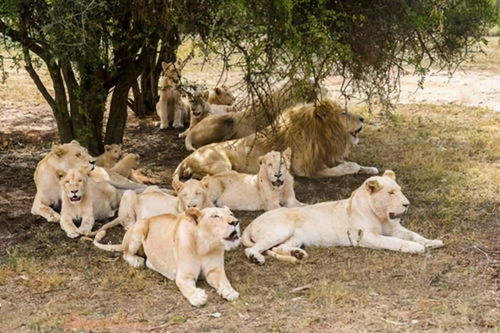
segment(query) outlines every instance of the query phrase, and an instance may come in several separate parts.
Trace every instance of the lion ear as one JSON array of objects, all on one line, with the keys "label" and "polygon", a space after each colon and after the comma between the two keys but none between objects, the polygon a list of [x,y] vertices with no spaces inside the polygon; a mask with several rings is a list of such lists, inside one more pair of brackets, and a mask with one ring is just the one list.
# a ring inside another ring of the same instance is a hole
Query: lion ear
[{"label": "lion ear", "polygon": [[215,93],[218,95],[220,95],[222,92],[221,88],[217,87],[215,88],[214,89]]},{"label": "lion ear", "polygon": [[177,178],[179,177],[174,177],[172,181],[172,187],[176,193],[179,193],[183,186],[183,183]]},{"label": "lion ear", "polygon": [[80,171],[83,175],[88,176],[90,175],[91,169],[90,170],[89,166],[82,166],[81,168],[80,166]]},{"label": "lion ear", "polygon": [[163,70],[166,71],[169,66],[169,64],[167,63],[168,62],[162,61],[161,65]]},{"label": "lion ear", "polygon": [[394,171],[390,170],[386,170],[383,175],[385,177],[387,177],[395,181],[396,180],[396,176]]},{"label": "lion ear", "polygon": [[382,188],[381,184],[375,179],[370,180],[366,181],[365,186],[367,190],[370,194],[372,194],[378,191]]},{"label": "lion ear", "polygon": [[104,146],[105,150],[106,151],[107,151],[111,150],[112,146],[110,145],[106,145]]},{"label": "lion ear", "polygon": [[69,143],[73,144],[80,145],[78,141],[77,140],[73,140]]},{"label": "lion ear", "polygon": [[51,151],[57,156],[59,157],[63,156],[66,152],[66,149],[61,145],[55,145],[55,143],[52,147]]},{"label": "lion ear", "polygon": [[192,219],[197,225],[200,219],[203,214],[198,208],[194,207],[189,207],[191,208],[186,209],[185,213],[186,217],[188,217]]},{"label": "lion ear", "polygon": [[258,164],[261,165],[262,165],[264,158],[264,156],[260,156],[258,159]]},{"label": "lion ear", "polygon": [[209,176],[206,176],[202,178],[201,181],[200,180],[202,186],[206,189],[210,188],[209,187]]},{"label": "lion ear", "polygon": [[210,91],[206,90],[201,94],[201,98],[206,101],[207,99],[208,101],[209,96],[209,92]]},{"label": "lion ear", "polygon": [[56,177],[57,175],[58,180],[60,180],[65,177],[67,173],[65,171],[61,170],[57,170],[56,173]]}]

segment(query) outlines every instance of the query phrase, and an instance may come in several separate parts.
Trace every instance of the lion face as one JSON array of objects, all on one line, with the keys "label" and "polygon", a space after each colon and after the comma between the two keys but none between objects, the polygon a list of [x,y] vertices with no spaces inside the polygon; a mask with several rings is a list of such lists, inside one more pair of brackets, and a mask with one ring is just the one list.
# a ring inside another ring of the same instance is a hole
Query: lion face
[{"label": "lion face", "polygon": [[378,176],[367,179],[364,184],[366,189],[370,194],[370,205],[372,210],[379,219],[385,221],[398,223],[401,217],[408,209],[410,203],[401,191],[400,187],[395,180],[395,174],[392,170],[387,170],[382,177]]},{"label": "lion face", "polygon": [[202,118],[209,114],[210,108],[210,107],[207,101],[207,95],[198,93],[192,98],[191,103],[192,112],[192,116],[197,119]]},{"label": "lion face", "polygon": [[267,178],[271,183],[273,187],[278,188],[283,186],[287,172],[289,172],[291,156],[291,150],[292,149],[288,148],[283,152],[272,151],[261,157],[259,159],[260,168],[259,173]]},{"label": "lion face", "polygon": [[88,168],[83,167],[81,168],[77,168],[71,169],[67,172],[60,170],[57,171],[57,173],[62,191],[63,191],[63,195],[69,199],[70,203],[75,204],[81,201],[82,198],[85,193],[86,186],[88,181]]},{"label": "lion face", "polygon": [[207,188],[205,184],[198,180],[190,179],[183,183],[179,181],[174,181],[172,185],[177,193],[181,210],[183,210],[194,207],[199,209],[203,208],[207,199]]},{"label": "lion face", "polygon": [[51,164],[56,168],[54,169],[68,170],[74,168],[86,167],[92,169],[94,168],[96,159],[89,154],[87,149],[83,147],[75,140],[74,140],[69,143],[60,145],[53,145],[51,152],[56,158],[51,160]]},{"label": "lion face", "polygon": [[344,123],[346,130],[349,135],[350,141],[352,145],[357,145],[359,141],[358,135],[362,130],[364,126],[364,118],[355,114],[345,111],[340,114],[341,118]]},{"label": "lion face", "polygon": [[217,102],[217,104],[224,105],[231,105],[235,102],[235,98],[233,95],[226,86],[221,86],[223,87],[218,87],[214,88],[215,98]]},{"label": "lion face", "polygon": [[[177,64],[173,63],[170,63],[162,62],[162,71],[160,77],[160,81],[164,79],[168,79],[169,80],[169,84],[175,84],[179,82],[181,77],[181,72]],[[160,82],[159,82],[159,86],[160,88]]]},{"label": "lion face", "polygon": [[120,159],[122,155],[122,150],[120,146],[116,144],[113,144],[109,145],[105,145],[105,152],[110,156],[116,161]]},{"label": "lion face", "polygon": [[191,208],[186,211],[186,215],[196,215],[195,221],[197,221],[198,227],[208,234],[210,234],[223,243],[226,251],[236,248],[240,243],[240,230],[239,221],[227,207],[220,208],[214,207],[209,207],[200,211],[195,208]]}]

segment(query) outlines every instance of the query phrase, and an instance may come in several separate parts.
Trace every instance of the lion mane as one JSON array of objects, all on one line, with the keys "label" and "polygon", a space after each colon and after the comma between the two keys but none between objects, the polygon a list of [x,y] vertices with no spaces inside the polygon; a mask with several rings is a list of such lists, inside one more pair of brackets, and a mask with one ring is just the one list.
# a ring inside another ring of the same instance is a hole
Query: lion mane
[{"label": "lion mane", "polygon": [[[284,113],[279,121],[256,134],[255,144],[270,149],[283,150],[288,147],[292,148],[293,156],[292,168],[295,175],[306,176],[312,176],[319,170],[330,167],[347,156],[349,145],[349,133],[340,115],[343,111],[338,104],[330,100],[325,100],[312,104],[303,104],[290,109]],[[298,164],[302,167],[297,169]]]}]

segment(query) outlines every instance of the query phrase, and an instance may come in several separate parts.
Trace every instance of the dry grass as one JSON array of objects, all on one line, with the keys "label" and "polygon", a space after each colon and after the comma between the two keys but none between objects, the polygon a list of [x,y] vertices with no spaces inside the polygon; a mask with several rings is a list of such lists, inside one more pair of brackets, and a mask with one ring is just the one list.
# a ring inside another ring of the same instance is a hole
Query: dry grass
[{"label": "dry grass", "polygon": [[[500,330],[499,287],[500,161],[500,114],[491,110],[450,105],[399,105],[391,119],[359,109],[368,121],[360,146],[353,151],[352,159],[361,163],[395,171],[405,193],[412,203],[409,215],[402,221],[406,226],[430,238],[442,238],[447,246],[420,256],[358,248],[307,248],[310,258],[295,266],[269,258],[263,267],[247,262],[241,248],[226,254],[226,268],[230,279],[242,297],[230,304],[219,297],[203,281],[200,286],[209,292],[209,302],[204,308],[192,308],[180,294],[174,283],[149,270],[130,268],[118,255],[96,250],[90,242],[67,239],[58,226],[29,215],[29,207],[34,191],[31,178],[37,158],[51,145],[47,140],[35,145],[11,146],[0,154],[0,301],[0,331],[83,331],[106,332],[145,331],[243,331],[326,331],[330,332],[377,331],[387,332],[430,331],[472,332]],[[125,140],[126,149],[140,152],[151,173],[169,172],[186,153],[174,132],[158,133],[147,119],[136,128],[128,130]],[[348,176],[337,179],[317,180],[297,179],[297,195],[300,200],[311,203],[345,198],[364,180],[365,176]],[[32,96],[37,94],[33,88],[24,87],[11,77],[7,86],[0,86],[0,99],[30,109],[32,101],[22,98],[20,91]],[[245,227],[257,214],[241,212],[240,216]],[[5,194],[7,185],[18,191],[12,197]],[[483,64],[487,66],[498,60],[487,59]],[[18,82],[30,82],[24,74]],[[119,240],[118,229],[113,240]]]}]

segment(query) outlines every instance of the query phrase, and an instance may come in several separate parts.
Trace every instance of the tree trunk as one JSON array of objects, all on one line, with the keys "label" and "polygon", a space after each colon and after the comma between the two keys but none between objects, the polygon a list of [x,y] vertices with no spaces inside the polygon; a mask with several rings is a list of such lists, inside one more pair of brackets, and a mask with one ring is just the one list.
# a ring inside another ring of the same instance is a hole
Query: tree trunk
[{"label": "tree trunk", "polygon": [[109,117],[107,122],[105,140],[105,144],[122,143],[124,130],[126,124],[127,116],[128,94],[133,82],[126,80],[120,82],[115,86],[111,100]]}]

